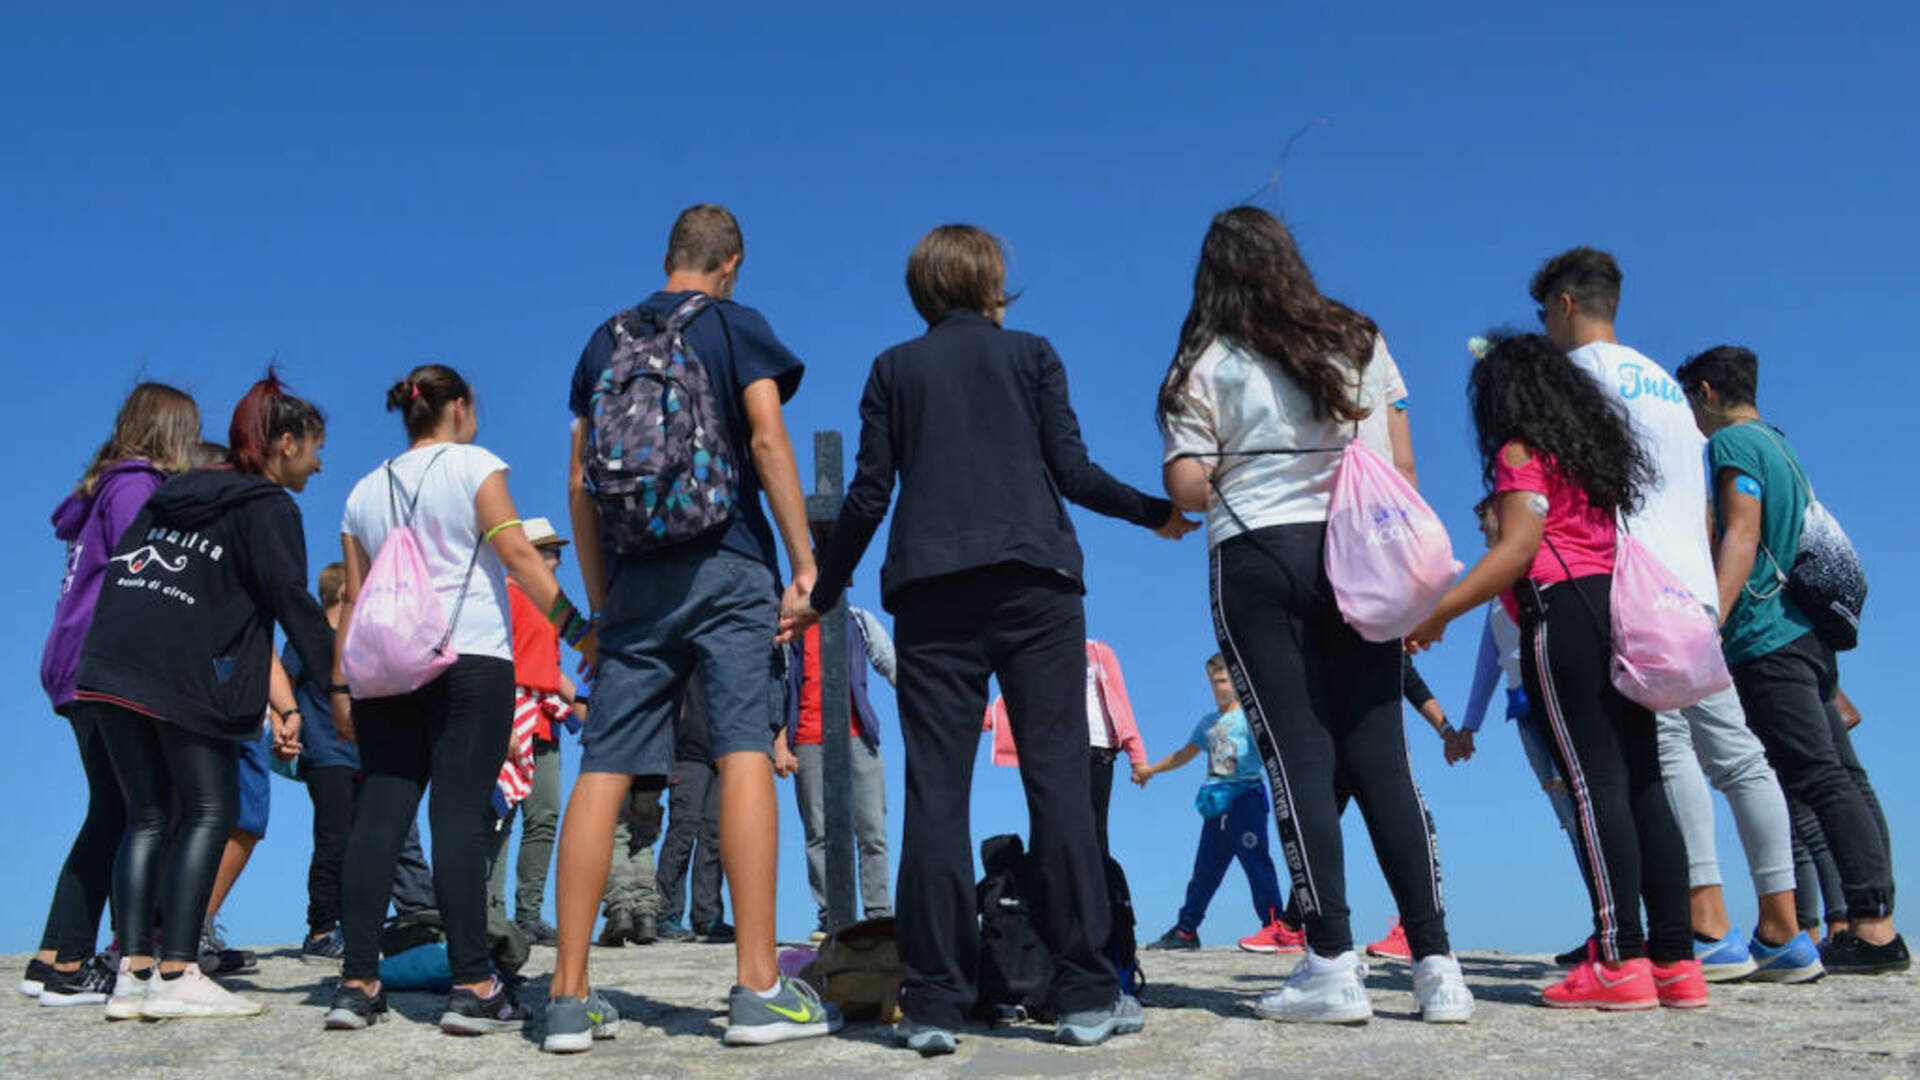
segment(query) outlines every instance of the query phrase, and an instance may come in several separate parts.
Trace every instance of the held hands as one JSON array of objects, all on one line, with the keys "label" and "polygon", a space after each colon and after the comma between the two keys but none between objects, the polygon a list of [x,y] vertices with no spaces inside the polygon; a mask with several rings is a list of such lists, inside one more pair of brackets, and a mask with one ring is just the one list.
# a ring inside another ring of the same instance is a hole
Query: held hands
[{"label": "held hands", "polygon": [[1132,782],[1144,789],[1155,774],[1151,766],[1133,765],[1131,772]]},{"label": "held hands", "polygon": [[298,711],[285,714],[274,714],[271,725],[274,756],[283,761],[291,760],[299,756],[303,749],[300,738],[301,716]]},{"label": "held hands", "polygon": [[1470,760],[1474,753],[1474,733],[1470,731],[1449,730],[1443,737],[1445,760],[1449,766]]},{"label": "held hands", "polygon": [[820,613],[812,608],[811,597],[815,581],[813,572],[797,574],[783,596],[776,640],[776,644],[786,645],[800,639],[820,618]]},{"label": "held hands", "polygon": [[357,744],[357,736],[352,716],[351,701],[349,695],[343,692],[336,692],[330,695],[330,707],[331,717],[335,728],[340,737],[350,744]]},{"label": "held hands", "polygon": [[1187,517],[1176,507],[1165,523],[1154,530],[1157,535],[1165,539],[1177,541],[1201,526],[1201,522]]},{"label": "held hands", "polygon": [[797,773],[798,765],[798,758],[788,747],[783,739],[776,742],[774,749],[774,770],[777,777],[783,779],[792,777]]},{"label": "held hands", "polygon": [[1404,651],[1411,655],[1426,651],[1443,639],[1448,620],[1439,613],[1435,613],[1407,634],[1404,640]]}]

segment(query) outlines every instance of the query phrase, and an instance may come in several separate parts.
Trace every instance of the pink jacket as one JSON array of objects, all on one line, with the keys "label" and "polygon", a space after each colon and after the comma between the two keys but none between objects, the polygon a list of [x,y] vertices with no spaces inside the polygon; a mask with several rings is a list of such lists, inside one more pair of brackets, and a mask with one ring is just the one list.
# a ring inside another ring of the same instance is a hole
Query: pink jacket
[{"label": "pink jacket", "polygon": [[[1087,663],[1094,668],[1097,688],[1116,742],[1134,765],[1148,764],[1148,756],[1137,727],[1117,657],[1111,648],[1104,643],[1089,639],[1086,644]],[[1004,700],[997,697],[987,711],[982,730],[994,731],[992,762],[998,766],[1018,766],[1018,756]]]}]

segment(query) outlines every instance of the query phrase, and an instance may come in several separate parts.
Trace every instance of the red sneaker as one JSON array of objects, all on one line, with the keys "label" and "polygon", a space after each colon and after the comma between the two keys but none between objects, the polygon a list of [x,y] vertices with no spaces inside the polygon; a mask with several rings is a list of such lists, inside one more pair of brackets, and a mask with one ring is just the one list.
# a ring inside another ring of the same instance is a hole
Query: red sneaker
[{"label": "red sneaker", "polygon": [[1560,982],[1542,991],[1542,1002],[1556,1008],[1590,1008],[1608,1011],[1633,1011],[1656,1008],[1661,1002],[1650,962],[1644,958],[1626,960],[1618,968],[1610,970],[1597,961],[1590,961],[1576,967]]},{"label": "red sneaker", "polygon": [[1256,953],[1287,955],[1304,954],[1306,940],[1304,930],[1290,927],[1281,919],[1276,918],[1269,925],[1252,935],[1239,940],[1238,945],[1243,950]]},{"label": "red sneaker", "polygon": [[1659,1004],[1664,1007],[1687,1009],[1706,1007],[1709,1003],[1709,993],[1701,962],[1696,959],[1687,959],[1666,966],[1651,964]]},{"label": "red sneaker", "polygon": [[1382,939],[1366,946],[1365,953],[1372,957],[1409,962],[1413,958],[1403,929],[1398,918],[1392,918],[1387,936]]}]

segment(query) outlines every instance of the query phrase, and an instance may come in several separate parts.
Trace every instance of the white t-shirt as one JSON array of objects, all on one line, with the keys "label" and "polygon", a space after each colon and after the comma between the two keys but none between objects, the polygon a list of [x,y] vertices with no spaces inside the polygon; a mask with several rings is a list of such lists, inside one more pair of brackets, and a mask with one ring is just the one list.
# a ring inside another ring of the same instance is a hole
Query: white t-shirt
[{"label": "white t-shirt", "polygon": [[1716,607],[1718,592],[1706,522],[1708,502],[1704,436],[1700,433],[1679,384],[1660,365],[1632,348],[1598,341],[1571,351],[1568,358],[1592,375],[1625,406],[1639,438],[1659,475],[1644,496],[1641,510],[1627,519],[1628,531],[1687,586],[1702,603]]},{"label": "white t-shirt", "polygon": [[460,608],[451,645],[459,655],[512,659],[509,604],[504,567],[490,546],[482,546],[469,581],[468,568],[482,540],[474,500],[479,487],[491,475],[508,471],[507,463],[491,452],[474,445],[433,444],[406,452],[390,460],[397,487],[391,491],[385,462],[360,480],[349,495],[341,523],[342,534],[354,536],[372,559],[391,530],[404,520],[408,499],[418,493],[412,523],[444,612],[452,619],[465,581],[465,602]]},{"label": "white t-shirt", "polygon": [[1086,669],[1086,694],[1090,747],[1111,749],[1114,745],[1114,740],[1099,686],[1097,665],[1089,660]]},{"label": "white t-shirt", "polygon": [[[1195,364],[1182,391],[1186,407],[1169,417],[1163,462],[1188,453],[1224,455],[1200,460],[1213,467],[1219,490],[1208,502],[1209,545],[1215,545],[1243,531],[1221,502],[1222,494],[1248,528],[1325,521],[1341,452],[1356,433],[1353,422],[1315,416],[1313,399],[1277,365],[1226,339],[1211,343]],[[1402,377],[1381,336],[1375,338],[1371,359],[1358,380],[1356,398],[1369,415],[1358,424],[1358,436],[1389,461],[1393,458],[1387,413],[1407,396]],[[1234,452],[1272,449],[1321,450],[1326,452],[1243,455]]]}]

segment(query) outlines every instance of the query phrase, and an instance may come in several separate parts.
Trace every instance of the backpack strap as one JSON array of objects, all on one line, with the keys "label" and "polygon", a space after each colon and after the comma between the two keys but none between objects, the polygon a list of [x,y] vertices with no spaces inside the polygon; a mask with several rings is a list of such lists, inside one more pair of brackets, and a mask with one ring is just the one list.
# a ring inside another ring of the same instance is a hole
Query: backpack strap
[{"label": "backpack strap", "polygon": [[667,320],[665,329],[670,333],[677,335],[699,314],[714,303],[713,298],[704,293],[696,292],[677,307]]},{"label": "backpack strap", "polygon": [[[390,458],[384,464],[389,482],[390,511],[399,523],[410,526],[423,490],[427,474],[450,447],[442,446],[429,461],[427,466],[423,469],[418,487],[411,495],[407,495],[404,488],[398,481],[393,467],[394,459]],[[406,509],[404,516],[399,512],[397,494],[405,497]]]}]

